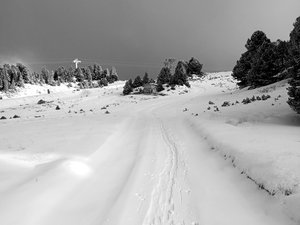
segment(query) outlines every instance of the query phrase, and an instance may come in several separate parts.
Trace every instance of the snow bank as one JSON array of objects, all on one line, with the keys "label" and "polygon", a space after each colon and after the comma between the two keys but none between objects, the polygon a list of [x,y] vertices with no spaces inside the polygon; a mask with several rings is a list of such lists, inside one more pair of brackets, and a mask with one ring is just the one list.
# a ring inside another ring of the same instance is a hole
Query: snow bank
[{"label": "snow bank", "polygon": [[[198,95],[191,103],[187,104],[188,109],[192,114],[187,117],[187,121],[202,137],[208,141],[213,151],[217,151],[226,159],[231,161],[233,165],[243,174],[253,181],[261,188],[282,199],[290,217],[299,222],[300,200],[299,194],[300,192],[300,141],[299,137],[300,131],[300,117],[290,109],[286,102],[288,98],[286,89],[288,85],[286,80],[264,87],[252,90],[247,90],[247,88],[240,90],[236,89],[235,81],[231,78],[230,73],[217,73],[215,74],[210,74],[200,81],[196,81],[192,83],[193,87],[203,93]],[[264,95],[270,95],[270,98],[264,101],[254,101],[248,104],[242,104],[243,99],[250,98]],[[227,107],[222,107],[224,102],[228,102]]]}]

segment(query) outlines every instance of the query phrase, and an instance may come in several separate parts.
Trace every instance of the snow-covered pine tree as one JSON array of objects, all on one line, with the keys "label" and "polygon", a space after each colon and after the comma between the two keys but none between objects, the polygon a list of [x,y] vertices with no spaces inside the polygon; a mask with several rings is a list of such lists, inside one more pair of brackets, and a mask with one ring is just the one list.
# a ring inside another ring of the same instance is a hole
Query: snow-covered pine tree
[{"label": "snow-covered pine tree", "polygon": [[132,84],[132,80],[130,79],[127,81],[126,82],[123,88],[123,94],[126,95],[130,94],[133,90]]}]

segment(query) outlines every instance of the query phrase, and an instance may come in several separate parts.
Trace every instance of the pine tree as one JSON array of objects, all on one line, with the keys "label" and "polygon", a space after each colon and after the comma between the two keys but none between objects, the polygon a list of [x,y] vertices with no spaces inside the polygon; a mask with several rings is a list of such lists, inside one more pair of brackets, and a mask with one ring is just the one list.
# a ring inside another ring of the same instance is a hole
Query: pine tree
[{"label": "pine tree", "polygon": [[[251,38],[247,40],[247,42],[245,46],[247,50],[246,52],[242,54],[240,59],[237,62],[237,63],[233,69],[233,71],[232,76],[238,80],[238,84],[241,88],[242,87],[249,85],[253,82],[253,73],[258,70],[260,70],[259,65],[261,63],[258,58],[262,55],[262,49],[260,47],[264,44],[271,44],[270,39],[268,39],[265,33],[261,31],[257,31],[252,34]],[[249,77],[250,72],[252,69],[252,75]],[[259,49],[261,52],[259,53],[258,54]],[[252,67],[255,66],[255,68]],[[277,74],[272,74],[275,75]]]},{"label": "pine tree", "polygon": [[138,75],[134,80],[133,84],[132,85],[133,88],[135,88],[143,86],[143,83],[141,77]]},{"label": "pine tree", "polygon": [[145,72],[145,74],[142,80],[142,83],[145,84],[149,83],[149,77],[147,72]]},{"label": "pine tree", "polygon": [[299,16],[296,20],[295,24],[294,22],[294,27],[290,34],[290,53],[292,57],[292,64],[295,65],[299,64],[300,62],[300,18]]},{"label": "pine tree", "polygon": [[257,51],[255,57],[252,61],[250,70],[247,77],[247,82],[250,86],[254,88],[263,86],[276,82],[276,78],[274,76],[278,74],[280,72],[280,68],[276,65],[276,61],[277,57],[276,52],[276,48],[274,44],[269,42],[264,42]]},{"label": "pine tree", "polygon": [[275,44],[275,50],[276,58],[274,63],[275,63],[278,68],[280,68],[280,70],[281,72],[288,68],[289,67],[289,63],[291,59],[291,58],[289,54],[289,43],[285,41],[277,40],[277,42]]},{"label": "pine tree", "polygon": [[119,79],[116,68],[114,67],[112,67],[110,73],[110,78],[112,81],[112,83],[119,80]]},{"label": "pine tree", "polygon": [[295,67],[289,72],[292,74],[292,78],[289,82],[290,87],[288,88],[288,92],[289,98],[287,102],[293,110],[300,114],[300,67],[298,64],[297,68]]},{"label": "pine tree", "polygon": [[18,67],[14,65],[13,66],[12,64],[11,69],[15,75],[14,77],[16,86],[20,87],[24,87],[24,82],[22,73],[20,72],[19,67]]},{"label": "pine tree", "polygon": [[268,42],[266,43],[270,43],[270,39],[267,38],[266,34],[262,31],[258,31],[260,30],[256,31],[252,34],[251,38],[247,40],[247,42],[245,46],[248,51],[253,52],[255,53],[263,43]]},{"label": "pine tree", "polygon": [[102,78],[106,78],[110,76],[110,70],[107,68],[102,72],[101,77]]},{"label": "pine tree", "polygon": [[157,83],[166,84],[170,82],[171,78],[171,73],[170,68],[166,67],[163,67],[160,72],[157,78]]},{"label": "pine tree", "polygon": [[193,74],[198,76],[202,76],[203,74],[202,70],[201,72],[203,66],[198,60],[193,57],[192,57],[187,64],[187,72],[188,76],[191,76]]},{"label": "pine tree", "polygon": [[92,80],[92,74],[89,67],[84,67],[86,68],[82,68],[83,73],[84,77],[84,79],[88,81],[90,83]]},{"label": "pine tree", "polygon": [[68,82],[74,82],[76,80],[75,76],[75,72],[73,68],[74,67],[69,67],[69,68],[66,72],[66,76],[65,81]]},{"label": "pine tree", "polygon": [[186,66],[184,62],[180,61],[179,61],[175,69],[175,72],[171,79],[170,84],[173,85],[185,85],[189,87],[190,86],[188,82],[188,78],[186,70]]},{"label": "pine tree", "polygon": [[289,104],[291,108],[297,112],[299,115],[300,113],[300,18],[299,16],[294,24],[294,28],[290,34],[290,41],[291,47],[290,49],[292,60],[291,59],[292,67],[289,71],[291,75],[291,79],[289,82],[290,87],[288,88],[288,92],[289,98],[287,103]]},{"label": "pine tree", "polygon": [[92,75],[92,79],[95,80],[100,80],[102,77],[103,70],[101,66],[98,64],[94,64],[93,66],[93,70],[90,71],[93,71]]},{"label": "pine tree", "polygon": [[125,86],[123,88],[123,94],[126,95],[130,94],[133,90],[132,84],[132,80],[130,78],[127,82],[126,80]]},{"label": "pine tree", "polygon": [[251,69],[251,62],[252,60],[250,52],[246,51],[248,52],[243,53],[240,58],[237,62],[233,69],[233,71],[232,76],[239,81],[237,83],[239,87],[243,87],[248,85],[247,79],[247,75]]},{"label": "pine tree", "polygon": [[24,82],[25,83],[29,83],[30,81],[30,74],[28,68],[24,65],[20,63],[17,63],[16,66],[21,74],[22,75],[22,79]]},{"label": "pine tree", "polygon": [[108,80],[105,78],[101,78],[99,82],[99,86],[108,86]]},{"label": "pine tree", "polygon": [[65,68],[61,66],[62,67],[57,68],[54,72],[53,80],[54,79],[56,81],[65,82],[67,78],[66,73],[66,72]]},{"label": "pine tree", "polygon": [[[11,76],[10,81],[11,81],[10,85],[10,89],[15,89],[16,86],[20,86],[18,85],[19,83],[21,87],[23,85],[23,80],[19,80],[20,72],[18,68],[14,65],[11,65],[9,70],[10,78]],[[20,83],[21,81],[22,83]]]},{"label": "pine tree", "polygon": [[81,68],[77,67],[79,68],[75,69],[74,74],[75,77],[77,82],[83,82],[84,80],[84,76]]},{"label": "pine tree", "polygon": [[164,90],[164,88],[162,84],[163,83],[158,82],[157,85],[156,89],[158,93],[159,92],[160,92]]},{"label": "pine tree", "polygon": [[9,89],[9,80],[8,69],[8,65],[4,65],[3,68],[2,72],[3,76],[3,89],[1,89],[5,92],[7,92]]},{"label": "pine tree", "polygon": [[43,80],[46,84],[51,84],[52,82],[52,77],[50,72],[44,67],[43,67],[41,72],[41,76]]},{"label": "pine tree", "polygon": [[0,65],[0,90],[3,90],[3,86],[4,76],[3,72],[4,73],[3,69]]},{"label": "pine tree", "polygon": [[13,71],[11,70],[11,66],[8,64],[4,64],[3,67],[4,67],[5,75],[5,81],[7,81],[8,88],[7,90],[15,87],[14,79],[14,75],[15,76]]}]

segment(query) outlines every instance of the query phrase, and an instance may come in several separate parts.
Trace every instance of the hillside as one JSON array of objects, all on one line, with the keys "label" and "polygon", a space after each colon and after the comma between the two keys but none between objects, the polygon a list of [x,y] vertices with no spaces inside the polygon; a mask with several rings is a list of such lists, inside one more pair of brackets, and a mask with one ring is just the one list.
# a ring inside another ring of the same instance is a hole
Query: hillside
[{"label": "hillside", "polygon": [[[190,82],[191,88],[179,87],[175,90],[167,89],[162,92],[166,95],[121,95],[125,83],[120,81],[103,88],[79,90],[71,88],[52,89],[49,95],[44,88],[40,95],[33,86],[21,90],[11,98],[0,99],[0,116],[8,118],[0,121],[2,131],[0,135],[0,219],[3,224],[37,225],[68,224],[77,225],[120,224],[124,225],[189,224],[197,225],[204,224],[263,224],[299,224],[300,196],[299,188],[300,180],[300,138],[300,117],[287,106],[287,80],[261,88],[250,90],[239,90],[228,72],[209,74],[202,79],[196,79]],[[38,105],[40,99],[45,101]],[[13,118],[15,114],[21,118]]]}]

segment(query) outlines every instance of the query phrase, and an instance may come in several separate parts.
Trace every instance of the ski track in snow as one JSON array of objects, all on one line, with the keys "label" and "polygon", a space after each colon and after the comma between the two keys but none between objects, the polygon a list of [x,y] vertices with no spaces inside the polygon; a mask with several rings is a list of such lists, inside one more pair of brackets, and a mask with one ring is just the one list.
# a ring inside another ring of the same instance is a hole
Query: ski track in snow
[{"label": "ski track in snow", "polygon": [[144,220],[143,225],[171,225],[175,224],[174,211],[175,206],[174,203],[174,188],[176,180],[176,174],[178,167],[178,152],[176,144],[168,134],[162,122],[160,120],[160,126],[161,134],[165,144],[167,145],[167,149],[168,156],[165,162],[165,165],[158,177],[158,181],[152,192],[150,199],[150,204]]}]

